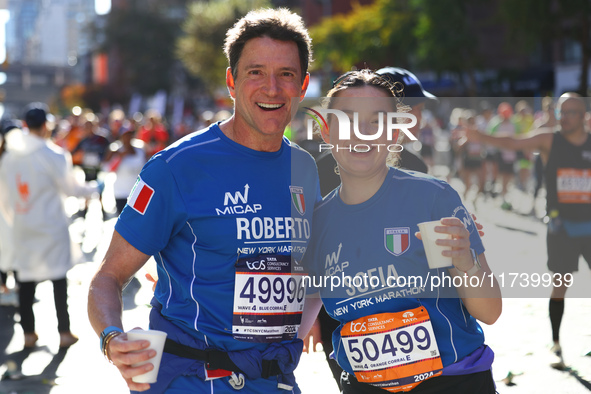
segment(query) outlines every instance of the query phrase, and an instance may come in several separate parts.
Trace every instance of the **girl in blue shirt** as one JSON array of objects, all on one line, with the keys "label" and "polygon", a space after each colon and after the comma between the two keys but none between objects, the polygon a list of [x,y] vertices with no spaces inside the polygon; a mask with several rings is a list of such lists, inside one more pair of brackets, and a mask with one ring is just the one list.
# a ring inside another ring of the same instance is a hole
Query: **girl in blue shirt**
[{"label": "girl in blue shirt", "polygon": [[[477,320],[492,325],[501,313],[501,294],[495,278],[487,264],[482,243],[475,225],[456,192],[446,183],[426,175],[397,169],[388,165],[395,157],[397,132],[388,133],[387,113],[401,112],[394,87],[373,72],[364,70],[346,74],[338,79],[325,104],[329,111],[327,126],[322,131],[324,141],[333,146],[332,152],[338,164],[341,184],[316,208],[312,239],[304,259],[312,279],[308,286],[308,294],[319,292],[319,298],[309,297],[299,334],[303,338],[308,331],[322,303],[331,317],[339,321],[341,326],[333,333],[334,356],[345,372],[341,381],[344,393],[416,392],[421,393],[496,392],[491,372],[493,352],[484,342],[484,336]],[[417,223],[440,220],[436,231],[443,237],[435,242],[452,248],[441,253],[451,258],[453,267],[429,269]],[[351,121],[348,130],[346,124],[334,109],[346,114]]]}]

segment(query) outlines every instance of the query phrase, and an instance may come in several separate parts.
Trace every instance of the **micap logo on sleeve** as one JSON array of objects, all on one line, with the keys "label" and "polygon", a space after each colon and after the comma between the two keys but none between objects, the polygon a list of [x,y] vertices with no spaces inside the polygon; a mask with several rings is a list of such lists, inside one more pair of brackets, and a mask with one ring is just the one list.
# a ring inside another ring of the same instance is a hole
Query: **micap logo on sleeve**
[{"label": "micap logo on sleeve", "polygon": [[148,185],[139,177],[135,184],[127,201],[128,205],[134,209],[140,214],[144,215],[146,211],[155,192],[153,188]]}]

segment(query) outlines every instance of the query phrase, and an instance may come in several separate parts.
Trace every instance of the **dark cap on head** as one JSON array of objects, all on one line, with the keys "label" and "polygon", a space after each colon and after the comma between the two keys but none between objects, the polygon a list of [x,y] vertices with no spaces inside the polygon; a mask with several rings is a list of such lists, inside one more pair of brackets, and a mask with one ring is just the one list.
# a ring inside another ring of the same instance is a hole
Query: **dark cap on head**
[{"label": "dark cap on head", "polygon": [[29,128],[38,128],[42,126],[47,120],[48,108],[46,104],[38,102],[35,102],[28,105],[25,111],[24,120]]},{"label": "dark cap on head", "polygon": [[21,128],[21,124],[20,121],[13,119],[3,119],[0,123],[0,134],[2,135],[6,135],[10,130]]},{"label": "dark cap on head", "polygon": [[424,90],[420,81],[415,75],[406,69],[394,67],[385,67],[375,72],[393,84],[397,82],[403,85],[402,96],[407,97],[420,98],[437,100],[436,96]]}]

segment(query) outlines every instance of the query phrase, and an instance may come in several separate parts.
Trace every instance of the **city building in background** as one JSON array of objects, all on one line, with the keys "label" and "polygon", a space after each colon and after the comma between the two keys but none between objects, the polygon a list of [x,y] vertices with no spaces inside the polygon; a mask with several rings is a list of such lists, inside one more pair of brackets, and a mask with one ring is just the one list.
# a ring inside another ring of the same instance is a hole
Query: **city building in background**
[{"label": "city building in background", "polygon": [[7,7],[11,17],[6,25],[6,45],[9,63],[38,64],[57,66],[75,66],[79,55],[87,54],[90,50],[89,39],[85,31],[89,22],[96,18],[95,7],[95,0],[8,0]]},{"label": "city building in background", "polygon": [[78,82],[83,82],[85,70],[89,66],[83,62],[92,50],[87,29],[89,23],[96,18],[94,0],[6,0],[1,5],[10,15],[5,27],[5,36],[6,56],[2,68],[5,82],[0,86],[4,99],[6,114],[19,115],[23,106],[32,101],[53,102],[59,95],[60,91],[64,86]]},{"label": "city building in background", "polygon": [[[63,110],[68,106],[62,102],[57,105],[64,88],[75,85],[83,87],[95,101],[86,103],[97,111],[99,106],[119,105],[127,109],[144,110],[155,97],[167,116],[175,112],[181,115],[190,102],[203,102],[203,92],[196,92],[187,86],[198,77],[190,76],[179,61],[170,67],[171,85],[151,97],[134,89],[121,54],[116,48],[101,48],[101,36],[95,33],[107,25],[109,15],[97,15],[95,1],[109,0],[0,0],[0,10],[8,10],[9,18],[5,25],[6,58],[0,70],[0,97],[3,101],[6,113],[18,114],[25,104],[32,101],[44,101]],[[508,26],[499,18],[493,18],[503,0],[488,0],[467,4],[466,12],[478,44],[477,54],[482,64],[468,72],[450,72],[409,65],[427,88],[439,96],[542,96],[550,94],[558,95],[567,90],[578,90],[581,82],[581,65],[586,57],[580,43],[567,36],[541,40],[534,51],[508,45],[512,42]],[[300,13],[309,27],[315,26],[331,16],[347,14],[359,7],[375,4],[375,0],[271,0],[272,6],[288,7]],[[167,0],[165,6],[158,0],[110,0],[111,10],[123,10],[140,7],[144,10],[158,10],[158,14],[178,26],[179,34],[191,0]],[[318,90],[342,70],[335,70],[327,63],[313,72],[312,79]],[[388,64],[376,64],[374,68],[385,66],[406,66],[396,62],[394,52]],[[573,21],[563,20],[556,22],[566,26]],[[365,67],[361,62],[352,66]]]}]

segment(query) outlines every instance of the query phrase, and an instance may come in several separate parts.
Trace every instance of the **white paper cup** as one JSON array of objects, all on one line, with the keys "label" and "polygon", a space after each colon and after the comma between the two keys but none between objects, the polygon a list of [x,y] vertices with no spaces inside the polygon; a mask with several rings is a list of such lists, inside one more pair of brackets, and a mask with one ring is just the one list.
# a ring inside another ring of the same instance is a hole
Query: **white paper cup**
[{"label": "white paper cup", "polygon": [[451,246],[444,246],[435,244],[437,239],[451,239],[451,235],[435,232],[434,228],[441,225],[440,220],[420,223],[418,225],[421,235],[428,262],[429,268],[433,269],[453,266],[451,257],[443,256],[442,251],[447,250],[451,250]]},{"label": "white paper cup", "polygon": [[132,377],[132,381],[138,383],[155,383],[157,380],[157,376],[167,334],[166,332],[154,330],[145,330],[135,329],[127,332],[128,341],[146,340],[150,342],[149,348],[154,350],[158,353],[154,357],[141,363],[133,364],[132,367],[135,367],[143,365],[147,363],[152,363],[155,367],[150,371],[141,375]]}]

